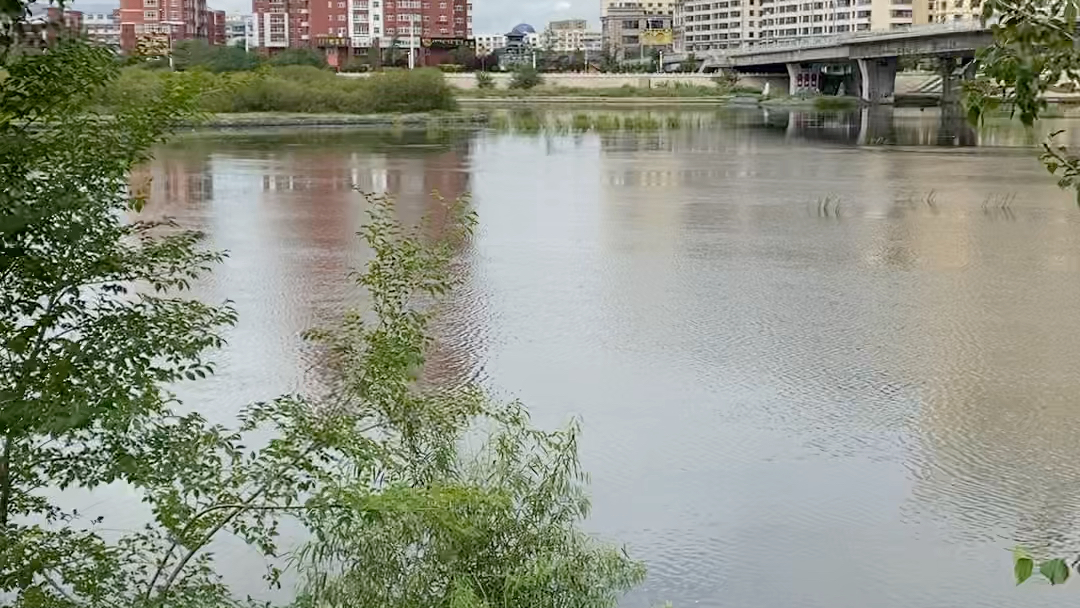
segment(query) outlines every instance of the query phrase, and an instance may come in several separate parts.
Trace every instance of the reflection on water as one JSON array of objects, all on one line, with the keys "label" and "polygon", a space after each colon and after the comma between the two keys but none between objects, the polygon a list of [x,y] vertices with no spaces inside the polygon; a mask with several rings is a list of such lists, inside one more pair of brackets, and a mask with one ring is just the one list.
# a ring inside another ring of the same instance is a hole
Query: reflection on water
[{"label": "reflection on water", "polygon": [[[235,300],[241,316],[214,380],[181,387],[188,404],[226,421],[241,403],[307,387],[316,358],[298,338],[304,328],[331,321],[358,296],[344,274],[364,261],[354,234],[362,218],[361,199],[350,187],[399,193],[402,217],[413,220],[437,208],[426,193],[473,194],[481,231],[460,257],[465,286],[446,306],[439,324],[438,374],[451,382],[475,377],[502,394],[523,398],[541,425],[557,425],[573,414],[584,418],[583,458],[594,479],[593,531],[626,543],[650,564],[650,580],[625,603],[763,607],[1057,605],[1061,595],[1038,586],[1012,588],[1007,549],[1017,542],[1060,548],[1080,545],[1080,472],[1069,465],[1080,453],[1079,391],[1080,214],[1034,159],[1035,135],[1001,123],[974,131],[928,109],[821,115],[774,111],[702,113],[694,128],[598,134],[291,132],[196,137],[163,150],[152,168],[152,212],[207,230],[212,246],[230,250],[231,258],[201,289],[205,298]],[[236,580],[255,580],[261,570],[236,549],[228,562]]]}]

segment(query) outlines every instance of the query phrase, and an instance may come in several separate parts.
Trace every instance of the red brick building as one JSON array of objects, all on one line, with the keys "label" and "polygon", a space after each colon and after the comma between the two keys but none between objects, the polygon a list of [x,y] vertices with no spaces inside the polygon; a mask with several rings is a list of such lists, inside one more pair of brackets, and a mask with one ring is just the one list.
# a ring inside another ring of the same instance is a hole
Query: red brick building
[{"label": "red brick building", "polygon": [[[167,50],[178,41],[199,39],[215,43],[212,33],[215,11],[208,9],[206,0],[120,0],[119,18],[120,26],[121,48],[124,52],[146,52],[149,48],[151,54],[156,54],[163,48]],[[219,39],[224,43],[224,32]],[[222,14],[222,24],[224,27],[224,14]]]},{"label": "red brick building", "polygon": [[269,54],[284,48],[313,48],[323,50],[330,65],[341,65],[351,55],[365,54],[372,46],[387,48],[393,40],[404,52],[411,47],[416,49],[418,64],[431,65],[446,60],[450,50],[457,46],[468,45],[472,35],[471,0],[253,0],[254,26],[254,46]]},{"label": "red brick building", "polygon": [[211,10],[210,15],[209,44],[214,45],[225,45],[227,42],[227,34],[226,15],[225,11]]},{"label": "red brick building", "polygon": [[63,37],[81,35],[83,30],[83,12],[34,2],[27,5],[28,19],[22,24],[22,43],[31,46],[46,46]]},{"label": "red brick building", "polygon": [[310,45],[309,19],[309,0],[253,0],[253,26],[254,46],[265,51],[286,48],[298,48]]}]

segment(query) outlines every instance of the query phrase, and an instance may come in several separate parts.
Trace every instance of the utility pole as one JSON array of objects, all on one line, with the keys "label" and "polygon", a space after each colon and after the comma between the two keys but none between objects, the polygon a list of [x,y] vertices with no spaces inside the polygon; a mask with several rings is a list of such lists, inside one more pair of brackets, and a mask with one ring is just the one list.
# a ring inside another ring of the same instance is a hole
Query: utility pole
[{"label": "utility pole", "polygon": [[409,24],[410,22],[410,39],[409,62],[409,69],[411,70],[415,69],[416,59],[415,55],[418,50],[416,43],[416,37],[415,14],[410,14]]}]

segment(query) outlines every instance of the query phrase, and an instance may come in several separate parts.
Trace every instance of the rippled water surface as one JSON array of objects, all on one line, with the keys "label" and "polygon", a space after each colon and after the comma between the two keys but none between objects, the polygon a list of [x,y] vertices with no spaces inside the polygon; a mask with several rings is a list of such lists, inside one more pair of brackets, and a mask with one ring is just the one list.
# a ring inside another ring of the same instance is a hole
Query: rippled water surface
[{"label": "rippled water surface", "polygon": [[750,112],[694,115],[688,127],[657,132],[584,134],[479,131],[454,134],[292,131],[195,136],[164,150],[146,174],[154,178],[151,211],[207,230],[212,244],[232,254],[202,291],[207,297],[235,299],[241,317],[215,379],[182,389],[189,404],[225,421],[245,402],[303,388],[319,362],[298,336],[307,327],[332,321],[357,295],[343,276],[364,258],[354,236],[364,209],[351,187],[397,193],[406,219],[432,208],[426,193],[472,194],[482,227],[462,258],[466,280],[441,321],[437,372],[450,381],[476,380],[527,403],[539,425],[554,426],[576,415],[584,420],[583,459],[593,478],[593,532],[624,543],[650,566],[649,582],[624,601],[631,608],[669,600],[676,606],[763,608],[1059,606],[1069,593],[1039,585],[1012,587],[1008,549],[1017,543],[1076,549],[1080,542],[1080,372],[1080,212],[1036,162],[1032,136],[1000,124],[978,133],[918,110],[844,116]]}]

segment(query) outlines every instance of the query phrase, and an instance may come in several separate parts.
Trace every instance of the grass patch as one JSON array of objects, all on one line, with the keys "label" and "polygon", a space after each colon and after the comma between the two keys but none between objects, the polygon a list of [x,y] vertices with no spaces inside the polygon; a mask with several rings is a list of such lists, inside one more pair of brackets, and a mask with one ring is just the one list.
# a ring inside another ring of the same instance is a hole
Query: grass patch
[{"label": "grass patch", "polygon": [[589,112],[571,114],[549,113],[528,109],[519,111],[501,112],[492,115],[487,125],[497,131],[519,133],[554,133],[559,134],[593,132],[601,133],[616,132],[655,132],[681,129],[698,125],[693,116],[674,114]]},{"label": "grass patch", "polygon": [[827,111],[852,110],[858,106],[858,102],[853,98],[849,97],[829,96],[820,96],[813,99],[813,105],[816,110]]}]

